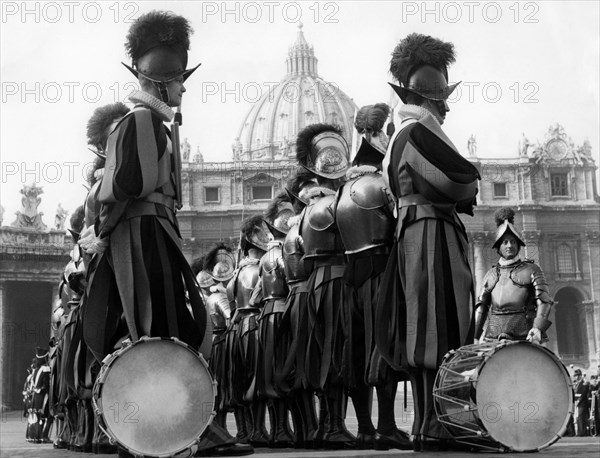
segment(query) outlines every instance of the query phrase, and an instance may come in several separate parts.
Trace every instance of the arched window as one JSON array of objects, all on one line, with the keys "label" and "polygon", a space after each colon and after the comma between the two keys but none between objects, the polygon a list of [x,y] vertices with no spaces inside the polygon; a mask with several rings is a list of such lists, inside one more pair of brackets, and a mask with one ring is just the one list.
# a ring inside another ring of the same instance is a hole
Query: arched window
[{"label": "arched window", "polygon": [[571,249],[567,244],[563,244],[558,247],[557,252],[557,265],[559,273],[571,273],[575,272],[575,268],[573,260],[573,254]]}]

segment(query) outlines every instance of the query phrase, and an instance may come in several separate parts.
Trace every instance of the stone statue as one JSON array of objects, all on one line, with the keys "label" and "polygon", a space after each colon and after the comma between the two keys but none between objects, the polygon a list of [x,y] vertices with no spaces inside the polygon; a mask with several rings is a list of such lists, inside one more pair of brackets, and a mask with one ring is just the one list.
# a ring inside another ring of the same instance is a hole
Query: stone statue
[{"label": "stone statue", "polygon": [[185,138],[181,146],[182,146],[181,151],[182,151],[183,161],[185,162],[189,162],[190,153],[191,149],[191,146],[187,138]]},{"label": "stone statue", "polygon": [[470,137],[469,137],[467,146],[468,148],[469,156],[474,157],[476,156],[477,150],[476,138],[472,133]]},{"label": "stone statue", "polygon": [[64,230],[65,228],[65,223],[68,212],[62,207],[61,203],[59,203],[56,211],[55,220],[55,228],[58,230]]},{"label": "stone statue", "polygon": [[522,133],[522,138],[519,142],[519,153],[520,157],[527,157],[528,155],[528,150],[529,146],[533,146],[525,135],[526,134]]},{"label": "stone statue", "polygon": [[236,160],[241,160],[242,148],[243,150],[241,142],[238,136],[235,140],[235,142],[232,146],[233,156],[233,160],[238,161]]},{"label": "stone statue", "polygon": [[37,187],[35,183],[30,184],[32,185],[24,185],[20,192],[23,196],[21,200],[22,206],[21,211],[16,212],[17,218],[12,224],[13,227],[27,227],[41,230],[45,230],[47,227],[42,221],[43,212],[38,212],[38,207],[41,202],[39,195],[43,193],[42,187]]},{"label": "stone statue", "polygon": [[194,156],[194,162],[197,163],[203,163],[204,161],[203,155],[202,155],[200,151],[200,147],[198,145],[196,154]]}]

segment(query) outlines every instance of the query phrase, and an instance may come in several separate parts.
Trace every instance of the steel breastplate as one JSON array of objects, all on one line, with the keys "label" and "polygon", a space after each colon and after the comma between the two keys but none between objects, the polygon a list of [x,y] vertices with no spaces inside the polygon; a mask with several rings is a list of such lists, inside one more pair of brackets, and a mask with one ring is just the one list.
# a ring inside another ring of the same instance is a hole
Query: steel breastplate
[{"label": "steel breastplate", "polygon": [[264,299],[281,298],[287,297],[288,289],[284,270],[280,263],[283,255],[281,246],[274,246],[264,255],[261,262],[262,270],[262,287]]},{"label": "steel breastplate", "polygon": [[336,208],[336,223],[347,254],[353,254],[373,248],[393,243],[393,236],[396,225],[394,220],[386,210],[388,203],[383,201],[385,182],[380,176],[373,174],[368,174],[347,182],[342,188]]},{"label": "steel breastplate", "polygon": [[324,196],[312,205],[306,207],[304,215],[301,221],[301,234],[304,244],[305,253],[305,258],[309,259],[314,258],[335,256],[344,254],[344,248],[339,233],[335,224],[335,210],[333,205],[335,196]]},{"label": "steel breastplate", "polygon": [[236,278],[236,292],[235,296],[237,309],[250,308],[250,299],[254,288],[258,280],[259,274],[259,264],[250,264],[242,267],[239,272]]},{"label": "steel breastplate", "polygon": [[515,267],[512,266],[508,267],[499,267],[499,279],[491,293],[491,313],[496,314],[506,314],[523,312],[532,307],[532,289],[526,286],[520,286],[513,281],[512,274]]},{"label": "steel breastplate", "polygon": [[308,279],[309,274],[306,272],[304,260],[302,259],[304,255],[298,248],[299,231],[299,225],[293,225],[290,229],[283,243],[282,251],[284,262],[286,279],[289,283]]}]

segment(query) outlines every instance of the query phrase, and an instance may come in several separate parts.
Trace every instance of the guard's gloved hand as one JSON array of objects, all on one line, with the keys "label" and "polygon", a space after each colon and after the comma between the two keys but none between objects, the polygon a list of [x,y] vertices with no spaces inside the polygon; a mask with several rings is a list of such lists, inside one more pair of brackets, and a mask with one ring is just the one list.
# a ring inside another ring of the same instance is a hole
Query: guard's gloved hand
[{"label": "guard's gloved hand", "polygon": [[537,344],[541,344],[542,336],[541,332],[538,328],[534,327],[528,332],[527,339],[526,337],[527,341],[532,342]]},{"label": "guard's gloved hand", "polygon": [[94,226],[90,226],[81,233],[78,243],[85,253],[92,255],[98,253],[103,253],[108,246],[108,238],[100,238],[96,235],[94,230]]}]

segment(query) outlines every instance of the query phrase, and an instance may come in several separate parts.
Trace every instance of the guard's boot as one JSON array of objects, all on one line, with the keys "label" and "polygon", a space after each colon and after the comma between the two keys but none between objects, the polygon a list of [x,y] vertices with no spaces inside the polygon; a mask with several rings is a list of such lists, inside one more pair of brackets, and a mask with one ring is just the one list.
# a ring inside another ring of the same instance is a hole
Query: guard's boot
[{"label": "guard's boot", "polygon": [[325,395],[321,391],[317,395],[319,402],[319,409],[318,424],[317,429],[313,432],[312,436],[308,436],[310,441],[312,442],[313,448],[317,449],[323,447],[323,439],[326,432],[328,431],[330,422],[329,423],[329,418],[330,418]]},{"label": "guard's boot", "polygon": [[329,416],[329,427],[323,438],[323,444],[324,448],[337,449],[356,449],[356,438],[346,428],[344,419],[345,417],[345,409],[346,399],[343,391],[343,387],[340,385],[335,387],[331,387],[326,394],[327,409]]},{"label": "guard's boot", "polygon": [[238,443],[248,444],[250,442],[250,438],[249,431],[251,431],[251,422],[250,413],[248,408],[244,406],[236,406],[234,409],[234,414],[236,425],[237,432],[236,439]]},{"label": "guard's boot", "polygon": [[305,448],[314,448],[313,440],[319,427],[316,411],[314,393],[309,390],[301,390],[298,394],[295,400],[299,410],[302,423],[303,439]]},{"label": "guard's boot", "polygon": [[294,436],[289,426],[287,402],[283,399],[275,399],[271,402],[273,406],[271,419],[272,421],[272,441],[271,446],[275,448],[287,448],[292,447],[294,440]]},{"label": "guard's boot", "polygon": [[375,430],[371,418],[373,397],[372,399],[373,388],[362,383],[360,386],[351,389],[350,393],[356,414],[358,423],[358,431],[356,443],[356,447],[359,449],[372,449],[374,445],[375,434]]},{"label": "guard's boot", "polygon": [[253,428],[250,437],[250,444],[257,448],[264,447],[268,447],[270,441],[268,433],[265,426],[266,407],[266,402],[261,399],[255,399],[250,408],[252,415],[252,420]]}]

